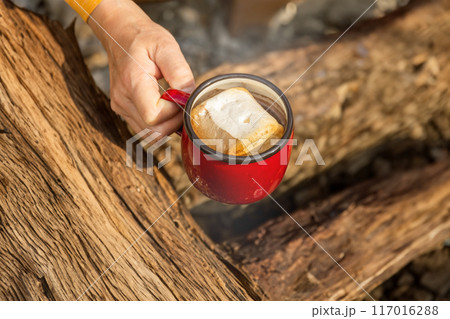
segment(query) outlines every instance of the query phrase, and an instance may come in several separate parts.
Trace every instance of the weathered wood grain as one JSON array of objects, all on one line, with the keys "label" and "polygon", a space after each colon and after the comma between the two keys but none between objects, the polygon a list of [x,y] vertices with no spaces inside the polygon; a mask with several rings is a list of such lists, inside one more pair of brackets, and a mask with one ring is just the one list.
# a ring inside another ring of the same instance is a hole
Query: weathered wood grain
[{"label": "weathered wood grain", "polygon": [[[0,296],[1,300],[73,300],[77,298],[103,300],[197,300],[260,299],[262,293],[223,257],[220,252],[201,231],[177,199],[177,195],[163,175],[157,171],[153,177],[125,167],[125,140],[128,135],[126,128],[109,109],[109,102],[97,88],[86,68],[71,30],[67,32],[57,23],[17,8],[8,1],[0,1]],[[110,269],[96,282],[97,278],[111,265]],[[83,295],[86,289],[95,282],[93,286]],[[154,223],[147,233],[142,233]],[[123,258],[113,263],[123,253]],[[137,238],[135,245],[127,250]]]},{"label": "weathered wood grain", "polygon": [[[323,201],[312,204],[309,208],[296,211],[290,215],[365,289],[369,292],[391,276],[415,257],[442,244],[444,240],[450,237],[450,159],[428,167],[396,174],[388,178],[371,180],[348,189]],[[263,225],[244,238],[229,244],[230,251],[245,270],[249,272],[268,294],[268,299],[285,300],[351,300],[368,298],[363,291],[284,211],[282,216]]]},{"label": "weathered wood grain", "polygon": [[[361,299],[364,295],[351,279],[287,216],[272,220],[246,236],[225,245],[228,255],[206,237],[183,207],[168,180],[158,170],[153,177],[125,167],[125,143],[128,133],[123,124],[109,109],[107,99],[96,87],[85,67],[72,33],[62,29],[60,25],[14,7],[7,1],[0,1],[0,299],[55,300],[92,299],[102,300],[265,299]],[[352,32],[302,78],[288,93],[296,115],[296,138],[315,138],[327,166],[292,166],[276,198],[293,191],[301,202],[313,198],[306,186],[325,175],[348,176],[371,163],[378,154],[408,147],[425,147],[450,141],[449,92],[450,67],[448,61],[450,21],[448,0],[435,0],[413,5],[409,12]],[[295,212],[291,215],[315,237],[367,291],[372,289],[417,255],[435,246],[450,236],[450,162],[444,157],[439,163],[366,181]],[[232,71],[255,73],[267,77],[284,89],[332,42],[327,41],[307,47],[272,53],[247,65],[222,67],[205,76]],[[261,212],[269,200],[254,206],[226,208],[231,213]],[[198,197],[192,196],[191,207],[198,206]],[[141,235],[140,240],[126,252],[128,247]],[[112,265],[110,269],[96,282],[100,275]]]},{"label": "weathered wood grain", "polygon": [[[450,54],[450,2],[443,0],[413,1],[407,7],[381,19],[359,23],[346,34],[319,60],[305,73],[308,68],[333,42],[340,34],[335,34],[324,41],[297,48],[269,53],[258,59],[246,63],[223,65],[200,77],[198,83],[217,74],[236,72],[252,73],[268,79],[284,90],[290,88],[286,93],[292,105],[295,119],[295,136],[298,140],[298,146],[293,148],[293,155],[285,179],[273,195],[279,200],[299,207],[315,198],[328,196],[332,185],[352,184],[367,176],[367,172],[388,173],[396,168],[396,161],[413,162],[416,154],[422,155],[437,146],[450,145]],[[231,207],[217,204],[200,195],[196,190],[190,190],[184,200],[199,221],[211,228],[221,225],[227,225],[226,229],[234,230],[225,235],[229,237],[246,231],[240,217],[252,215],[255,220],[277,208],[268,199],[254,205]],[[326,164],[321,167],[314,162],[305,162],[300,166],[294,165],[304,141],[313,138]],[[173,162],[167,170],[178,192],[185,190],[188,184],[179,162]],[[295,80],[304,73],[302,77],[291,87]],[[221,240],[224,236],[217,236],[215,240]],[[175,141],[174,154],[178,153]]]}]

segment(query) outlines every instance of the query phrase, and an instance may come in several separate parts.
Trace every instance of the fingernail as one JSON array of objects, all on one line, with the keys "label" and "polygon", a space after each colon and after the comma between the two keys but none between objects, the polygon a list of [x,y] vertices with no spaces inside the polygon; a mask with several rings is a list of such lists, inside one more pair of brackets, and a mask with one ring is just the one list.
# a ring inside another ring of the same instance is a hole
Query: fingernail
[{"label": "fingernail", "polygon": [[165,107],[170,106],[173,102],[168,101],[163,99],[159,99],[157,103],[157,108],[158,112]]},{"label": "fingernail", "polygon": [[193,85],[190,85],[186,87],[180,89],[180,90],[188,93],[192,93],[195,89],[196,88],[195,84],[191,84]]}]

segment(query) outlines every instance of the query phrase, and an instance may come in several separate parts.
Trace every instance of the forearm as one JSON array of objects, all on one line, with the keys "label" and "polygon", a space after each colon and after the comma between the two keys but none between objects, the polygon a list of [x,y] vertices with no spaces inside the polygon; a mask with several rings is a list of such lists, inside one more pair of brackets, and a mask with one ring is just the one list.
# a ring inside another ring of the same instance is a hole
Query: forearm
[{"label": "forearm", "polygon": [[93,11],[87,22],[108,52],[108,54],[112,46],[116,47],[118,42],[124,48],[128,49],[140,31],[145,30],[152,26],[160,27],[155,23],[131,0],[103,0]]},{"label": "forearm", "polygon": [[[142,17],[147,17],[139,8],[132,0],[64,0],[89,24],[89,18],[97,15],[97,20],[103,20],[108,17],[117,18],[117,14],[121,14],[122,19],[128,15],[125,14],[129,13],[130,9],[131,9],[134,16],[137,11],[141,13]],[[116,20],[116,22],[120,22],[122,20]]]}]

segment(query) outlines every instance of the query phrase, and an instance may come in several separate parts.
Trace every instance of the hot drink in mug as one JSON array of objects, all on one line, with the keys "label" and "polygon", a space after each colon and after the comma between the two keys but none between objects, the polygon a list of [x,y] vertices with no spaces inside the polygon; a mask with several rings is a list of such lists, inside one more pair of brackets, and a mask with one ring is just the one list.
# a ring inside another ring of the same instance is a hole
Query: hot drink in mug
[{"label": "hot drink in mug", "polygon": [[248,74],[227,74],[214,77],[204,82],[190,95],[184,92],[170,89],[161,98],[178,103],[185,108],[181,132],[182,154],[183,163],[187,174],[194,186],[207,196],[218,201],[231,204],[247,204],[260,200],[272,192],[280,183],[287,167],[292,146],[293,128],[292,112],[288,100],[276,86],[263,78]]}]

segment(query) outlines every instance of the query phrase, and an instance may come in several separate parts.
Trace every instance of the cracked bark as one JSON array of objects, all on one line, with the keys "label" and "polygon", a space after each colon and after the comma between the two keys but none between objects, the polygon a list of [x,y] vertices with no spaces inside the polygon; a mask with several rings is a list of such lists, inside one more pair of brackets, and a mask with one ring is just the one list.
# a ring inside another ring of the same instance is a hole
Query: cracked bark
[{"label": "cracked bark", "polygon": [[[157,171],[153,177],[125,167],[125,141],[129,136],[123,124],[109,109],[109,102],[98,89],[85,66],[72,31],[66,31],[57,23],[16,7],[8,1],[0,1],[0,8],[0,203],[0,299],[76,300],[178,197],[166,179]],[[181,300],[192,299],[220,300],[261,299],[262,293],[247,277],[220,256],[221,252],[202,232],[179,201],[116,263],[83,295],[81,299],[112,300]]]}]

